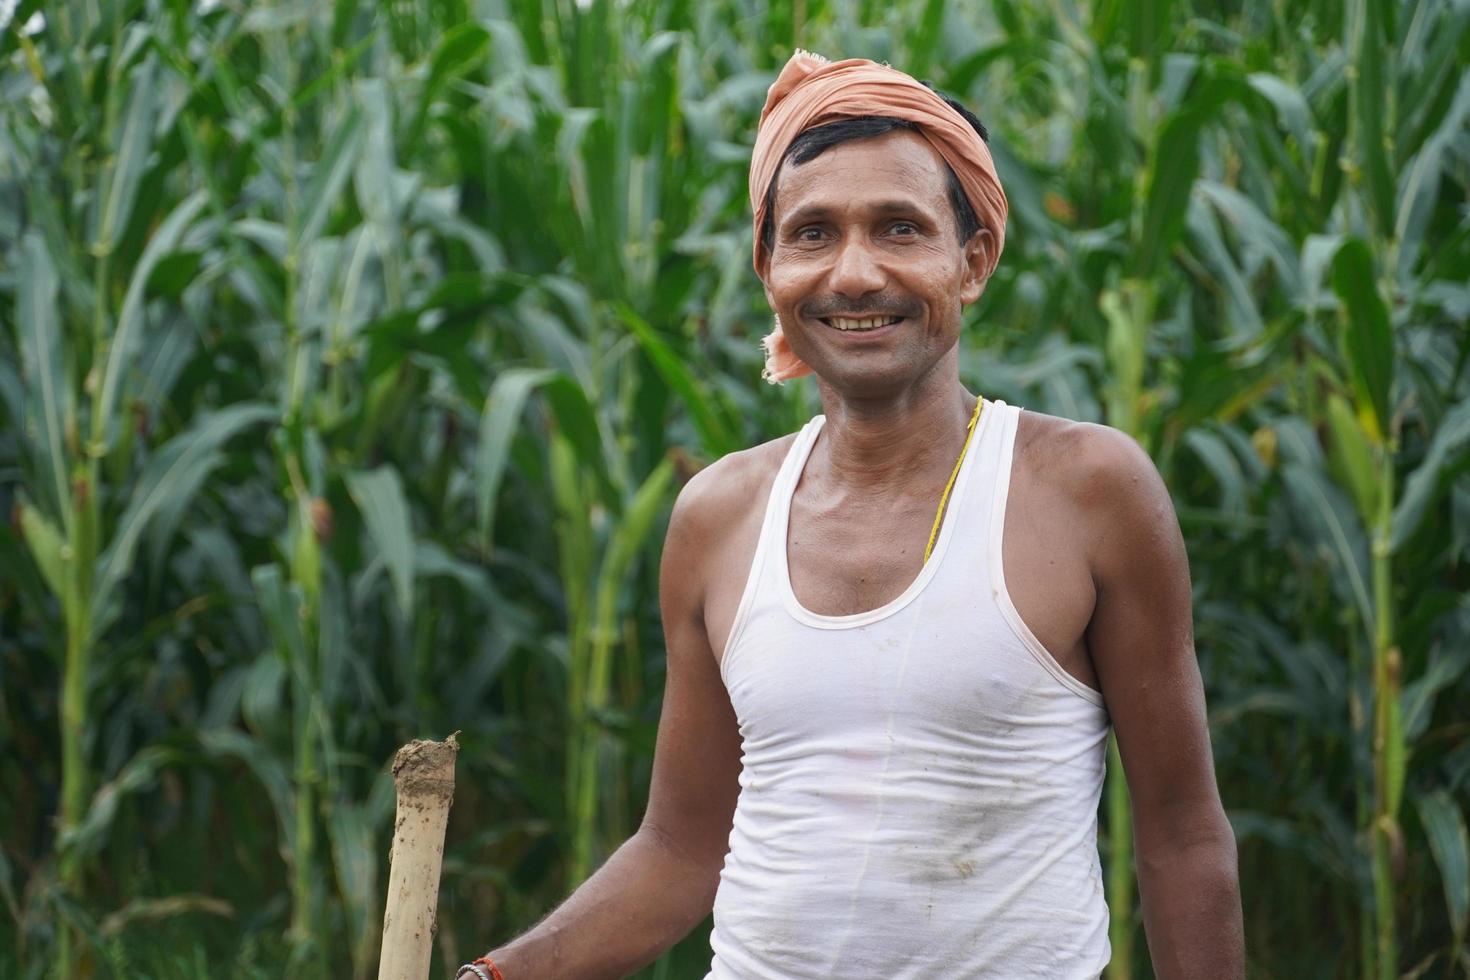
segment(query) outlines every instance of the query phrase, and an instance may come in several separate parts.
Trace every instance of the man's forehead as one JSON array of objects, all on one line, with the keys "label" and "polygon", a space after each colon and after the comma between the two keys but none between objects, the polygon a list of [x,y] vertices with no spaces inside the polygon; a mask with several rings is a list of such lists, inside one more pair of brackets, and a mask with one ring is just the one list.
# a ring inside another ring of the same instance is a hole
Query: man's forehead
[{"label": "man's forehead", "polygon": [[777,218],[815,209],[848,209],[859,205],[865,210],[884,212],[919,206],[933,208],[943,204],[948,190],[946,164],[925,138],[910,130],[897,130],[880,136],[843,141],[803,164],[794,165],[789,160],[777,174],[775,197]]}]

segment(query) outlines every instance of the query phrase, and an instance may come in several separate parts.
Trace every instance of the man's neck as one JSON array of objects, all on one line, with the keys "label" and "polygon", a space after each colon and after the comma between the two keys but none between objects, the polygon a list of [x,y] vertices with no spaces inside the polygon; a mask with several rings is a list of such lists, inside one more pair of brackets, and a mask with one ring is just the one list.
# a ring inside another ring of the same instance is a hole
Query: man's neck
[{"label": "man's neck", "polygon": [[852,492],[885,496],[927,492],[936,480],[946,481],[965,443],[967,427],[977,401],[952,374],[939,381],[907,390],[897,397],[881,401],[850,399],[824,383],[819,385],[826,422],[821,440],[813,451],[815,458],[808,470],[822,486]]}]

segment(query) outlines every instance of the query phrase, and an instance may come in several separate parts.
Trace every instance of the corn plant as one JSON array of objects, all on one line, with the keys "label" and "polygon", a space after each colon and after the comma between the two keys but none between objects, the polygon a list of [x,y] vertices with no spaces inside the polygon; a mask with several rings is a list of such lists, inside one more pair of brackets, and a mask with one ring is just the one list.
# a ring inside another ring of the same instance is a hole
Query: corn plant
[{"label": "corn plant", "polygon": [[[962,378],[989,396],[1127,430],[1150,452],[1173,492],[1192,560],[1196,630],[1221,790],[1238,838],[1253,976],[1464,976],[1470,911],[1470,730],[1456,709],[1469,696],[1470,226],[1467,8],[1441,0],[1212,4],[851,2],[440,0],[390,4],[24,2],[0,11],[0,486],[0,843],[0,974],[271,975],[372,974],[393,794],[382,764],[407,739],[462,730],[459,786],[445,859],[436,969],[531,924],[638,824],[663,683],[655,554],[676,484],[709,459],[797,428],[818,407],[809,381],[766,387],[756,341],[769,316],[751,271],[745,168],[764,89],[793,46],[891,61],[966,101],[984,118],[1012,207],[1007,252],[962,340]],[[1126,793],[1115,753],[1101,821],[1116,977],[1145,975]],[[645,975],[702,976],[710,955],[700,930]]]}]

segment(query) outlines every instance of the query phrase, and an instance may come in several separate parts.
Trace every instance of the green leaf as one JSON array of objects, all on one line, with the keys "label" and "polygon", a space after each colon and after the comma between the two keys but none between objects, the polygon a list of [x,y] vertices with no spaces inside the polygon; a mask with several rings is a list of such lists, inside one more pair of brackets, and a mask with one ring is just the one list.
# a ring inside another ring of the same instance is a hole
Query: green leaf
[{"label": "green leaf", "polygon": [[180,240],[208,199],[205,191],[197,191],[179,203],[151,237],[133,273],[109,348],[100,394],[95,404],[92,426],[93,438],[108,446],[117,427],[113,416],[119,397],[124,373],[134,361],[139,335],[143,327],[144,309],[147,287],[154,269],[162,259],[176,249]]},{"label": "green leaf", "polygon": [[200,732],[198,737],[202,749],[213,758],[231,758],[240,761],[257,779],[270,799],[286,854],[296,854],[296,817],[295,796],[290,775],[285,765],[271,754],[265,743],[234,729],[214,729]]},{"label": "green leaf", "polygon": [[[1138,58],[1154,56],[1160,49],[1167,48],[1173,0],[1133,0],[1123,4],[1125,23],[1128,29],[1129,53]],[[1152,63],[1157,64],[1160,59],[1151,57]]]},{"label": "green leaf", "polygon": [[646,321],[625,305],[619,304],[616,309],[619,317],[632,332],[664,381],[676,392],[690,413],[705,450],[713,456],[721,456],[737,448],[737,437],[720,413],[713,391],[698,383],[686,364]]},{"label": "green leaf", "polygon": [[910,40],[908,56],[905,60],[905,70],[916,77],[923,77],[933,70],[936,50],[943,36],[944,16],[948,5],[942,0],[925,0]]},{"label": "green leaf", "polygon": [[1462,401],[1450,409],[1441,420],[1432,437],[1424,458],[1405,481],[1403,493],[1393,513],[1390,547],[1396,550],[1412,535],[1422,521],[1426,510],[1435,499],[1450,483],[1450,478],[1462,468],[1470,442],[1470,401]]},{"label": "green leaf", "polygon": [[[38,567],[35,556],[21,539],[25,533],[23,527],[14,528],[0,521],[0,580],[16,590],[16,595],[30,620],[42,630],[42,647],[46,653],[59,659],[64,655],[65,643],[44,613],[54,595],[45,576]],[[63,627],[62,623],[56,623],[54,627]]]},{"label": "green leaf", "polygon": [[1445,166],[1446,154],[1452,152],[1456,141],[1463,138],[1467,120],[1470,116],[1470,74],[1464,74],[1451,107],[1434,133],[1415,155],[1400,185],[1396,208],[1398,214],[1393,234],[1399,245],[1398,275],[1405,281],[1412,281],[1427,233],[1436,213]]},{"label": "green leaf", "polygon": [[96,854],[106,843],[107,834],[124,797],[153,788],[160,770],[181,760],[179,750],[163,746],[151,746],[141,750],[121,769],[116,777],[101,786],[93,795],[86,814],[78,825],[62,831],[58,846],[58,851]]},{"label": "green leaf", "polygon": [[[216,450],[244,428],[277,418],[276,408],[256,403],[240,403],[203,416],[191,429],[171,439],[153,455],[132,491],[111,542],[100,558],[100,570],[93,599],[96,609],[105,610],[117,583],[131,571],[135,549],[150,523],[167,505],[170,513],[179,514],[178,497],[192,497],[203,483],[204,478],[223,458]],[[105,617],[99,615],[94,622],[94,632],[100,632]]]},{"label": "green leaf", "polygon": [[1249,90],[1237,69],[1225,63],[1212,61],[1208,63],[1180,106],[1163,121],[1149,162],[1142,223],[1134,249],[1133,277],[1149,279],[1173,248],[1183,227],[1190,193],[1199,172],[1199,140],[1201,129],[1219,116],[1226,105],[1243,97]]},{"label": "green leaf", "polygon": [[44,515],[29,503],[22,503],[20,514],[21,527],[24,539],[46,582],[59,599],[65,595],[67,578],[65,545],[59,532]]},{"label": "green leaf", "polygon": [[414,544],[407,501],[398,472],[390,466],[383,466],[371,471],[349,473],[346,477],[349,492],[357,505],[388,569],[400,610],[406,619],[413,615],[413,584],[415,571]]},{"label": "green leaf", "polygon": [[611,653],[616,636],[617,597],[627,587],[630,573],[656,518],[667,501],[674,471],[672,460],[665,459],[644,479],[626,510],[623,519],[614,530],[598,573],[596,620],[585,693],[586,703],[593,708],[605,707],[611,667]]},{"label": "green leaf", "polygon": [[1420,818],[1443,885],[1450,923],[1457,945],[1463,944],[1470,924],[1470,837],[1459,805],[1445,790],[1439,789],[1416,798]]},{"label": "green leaf", "polygon": [[33,230],[27,233],[21,245],[17,274],[19,336],[27,390],[40,436],[39,466],[48,479],[44,491],[55,513],[65,516],[71,513],[71,501],[67,486],[68,464],[63,439],[69,394],[60,351],[63,339],[57,314],[58,279],[54,265],[39,232]]},{"label": "green leaf", "polygon": [[1208,204],[1209,196],[1203,182],[1199,182],[1196,193],[1190,197],[1186,210],[1186,227],[1191,238],[1191,256],[1213,273],[1227,302],[1222,325],[1226,330],[1225,343],[1230,349],[1244,347],[1255,342],[1264,330],[1264,321],[1247,275],[1226,243],[1220,222]]},{"label": "green leaf", "polygon": [[446,31],[433,52],[415,116],[409,130],[406,153],[410,156],[415,155],[421,144],[433,102],[453,78],[465,74],[484,58],[490,47],[490,34],[477,23],[461,23]]},{"label": "green leaf", "polygon": [[1269,101],[1276,111],[1281,124],[1291,135],[1297,143],[1298,152],[1305,154],[1309,146],[1312,117],[1310,109],[1301,89],[1273,74],[1258,72],[1247,75],[1247,82],[1253,90]]},{"label": "green leaf", "polygon": [[1209,200],[1234,229],[1244,249],[1264,254],[1274,267],[1287,295],[1296,296],[1301,291],[1301,278],[1297,251],[1290,237],[1285,230],[1269,217],[1246,195],[1234,188],[1209,180],[1200,180],[1196,186],[1205,198]]},{"label": "green leaf", "polygon": [[335,51],[331,65],[293,94],[291,104],[293,109],[300,110],[341,79],[348,76],[358,61],[369,49],[378,38],[377,31],[371,30],[345,51]]},{"label": "green leaf", "polygon": [[515,431],[526,401],[532,389],[555,376],[556,372],[543,368],[513,368],[502,371],[491,387],[481,416],[475,466],[477,517],[481,553],[490,554],[493,526],[493,508],[504,473]]},{"label": "green leaf", "polygon": [[1442,691],[1455,685],[1470,668],[1470,645],[1446,645],[1435,645],[1431,652],[1428,665],[1418,677],[1404,685],[1401,697],[1401,709],[1404,722],[1404,739],[1410,743],[1417,742],[1428,728],[1433,718],[1437,695]]},{"label": "green leaf", "polygon": [[1320,472],[1302,463],[1293,462],[1283,466],[1281,473],[1295,512],[1316,540],[1320,551],[1336,568],[1331,581],[1339,596],[1356,607],[1360,623],[1370,630],[1374,621],[1373,605],[1369,597],[1368,550],[1363,528],[1351,506]]},{"label": "green leaf", "polygon": [[312,168],[312,177],[303,197],[308,209],[301,215],[296,247],[302,254],[319,235],[344,185],[353,172],[361,140],[361,111],[354,102],[334,129],[323,155]]},{"label": "green leaf", "polygon": [[674,470],[672,460],[665,459],[660,462],[641,484],[611,538],[600,574],[604,580],[613,583],[624,584],[635,559],[644,545],[655,519],[666,503]]},{"label": "green leaf", "polygon": [[1394,371],[1395,348],[1388,311],[1378,291],[1373,260],[1367,244],[1360,239],[1351,238],[1339,248],[1332,265],[1332,284],[1343,305],[1342,316],[1347,321],[1344,342],[1349,377],[1358,402],[1358,410],[1370,440],[1379,445],[1386,443],[1390,416],[1390,392]]},{"label": "green leaf", "polygon": [[393,139],[394,108],[382,80],[372,79],[359,83],[359,97],[365,117],[363,136],[353,171],[353,177],[358,206],[367,218],[385,268],[385,286],[391,290],[398,288],[392,280],[399,252],[400,201],[395,179],[395,161]]},{"label": "green leaf", "polygon": [[1330,458],[1339,482],[1351,491],[1360,516],[1365,526],[1372,524],[1377,515],[1378,485],[1374,470],[1373,452],[1367,436],[1348,402],[1338,394],[1329,395],[1327,406],[1327,418],[1333,452]]},{"label": "green leaf", "polygon": [[1243,515],[1247,513],[1247,490],[1244,476],[1238,459],[1220,435],[1202,426],[1185,430],[1182,442],[1196,454],[1219,485],[1221,498],[1218,509],[1228,514]]},{"label": "green leaf", "polygon": [[544,393],[558,428],[568,439],[576,450],[581,461],[592,468],[598,479],[604,503],[615,511],[622,509],[608,469],[609,448],[604,446],[597,414],[582,387],[564,373],[559,372],[543,383]]},{"label": "green leaf", "polygon": [[260,733],[273,731],[282,715],[283,695],[288,670],[281,656],[276,653],[268,653],[259,656],[246,672],[240,694],[240,709],[243,720],[253,731]]},{"label": "green leaf", "polygon": [[158,98],[155,75],[155,59],[151,56],[125,80],[112,79],[114,85],[121,84],[128,93],[128,110],[113,149],[114,159],[106,189],[95,242],[102,249],[112,249],[115,237],[126,227],[152,146],[154,119]]},{"label": "green leaf", "polygon": [[184,290],[194,278],[201,265],[203,253],[196,251],[177,251],[162,259],[153,270],[145,287],[146,292],[163,296],[175,301],[179,300]]},{"label": "green leaf", "polygon": [[[274,651],[277,661],[288,669],[297,685],[292,694],[307,696],[315,689],[312,667],[307,661],[308,653],[301,622],[302,593],[300,587],[286,581],[279,566],[269,564],[253,567],[251,574],[256,603],[275,643]],[[255,705],[263,710],[270,707],[268,696],[270,692],[262,690]],[[266,668],[260,668],[260,681],[269,680]],[[244,692],[242,689],[242,714],[245,710]],[[305,706],[296,703],[298,714]]]},{"label": "green leaf", "polygon": [[375,920],[378,910],[378,851],[376,837],[365,806],[338,800],[330,805],[328,813],[328,837],[339,889],[343,898],[357,975],[366,975],[372,941],[380,935],[380,924]]},{"label": "green leaf", "polygon": [[1386,102],[1389,92],[1393,66],[1384,64],[1393,57],[1392,48],[1385,37],[1382,0],[1350,0],[1345,19],[1348,35],[1344,46],[1350,55],[1353,68],[1350,101],[1351,124],[1358,161],[1366,178],[1369,204],[1378,231],[1384,238],[1390,234],[1394,219],[1393,181],[1388,154],[1384,121],[1388,116]]},{"label": "green leaf", "polygon": [[1177,240],[1182,229],[1189,195],[1199,169],[1198,141],[1202,117],[1198,108],[1187,107],[1172,114],[1163,124],[1150,168],[1145,198],[1143,223],[1135,254],[1134,275],[1143,279],[1151,276]]}]

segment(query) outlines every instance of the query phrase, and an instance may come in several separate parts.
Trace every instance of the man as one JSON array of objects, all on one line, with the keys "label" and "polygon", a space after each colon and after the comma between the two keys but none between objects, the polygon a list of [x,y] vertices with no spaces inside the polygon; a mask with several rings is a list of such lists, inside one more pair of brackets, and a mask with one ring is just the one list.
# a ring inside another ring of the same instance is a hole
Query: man
[{"label": "man", "polygon": [[824,411],[798,433],[718,460],[683,488],[671,518],[660,578],[669,674],[644,824],[568,901],[531,932],[477,962],[479,973],[515,980],[621,977],[654,959],[714,909],[712,978],[1096,978],[1110,957],[1095,832],[1109,724],[1116,733],[1132,797],[1139,885],[1154,970],[1161,979],[1242,977],[1243,947],[1234,840],[1217,795],[1192,632],[1187,560],[1169,496],[1148,457],[1125,434],[975,398],[957,380],[961,309],[979,298],[1004,245],[1005,201],[977,120],[902,73],[867,61],[828,62],[799,51],[770,90],[751,167],[756,267],[780,326],[767,342],[770,379],[814,373]]}]

